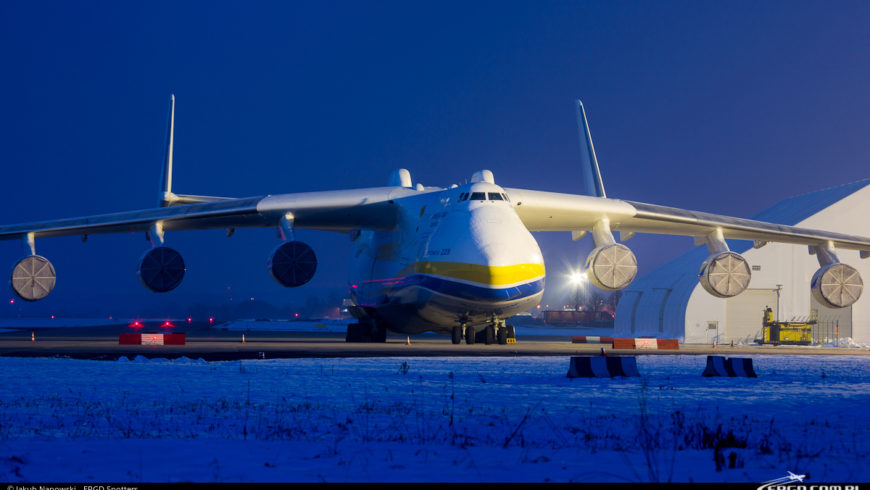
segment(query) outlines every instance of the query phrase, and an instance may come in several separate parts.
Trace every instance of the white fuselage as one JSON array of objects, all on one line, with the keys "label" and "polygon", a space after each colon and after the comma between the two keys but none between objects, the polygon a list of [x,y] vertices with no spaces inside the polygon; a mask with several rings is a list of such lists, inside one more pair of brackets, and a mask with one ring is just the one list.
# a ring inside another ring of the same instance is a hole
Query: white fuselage
[{"label": "white fuselage", "polygon": [[350,291],[357,311],[385,324],[390,330],[411,333],[429,330],[445,332],[456,326],[480,327],[532,308],[539,303],[544,290],[545,268],[539,246],[518,216],[503,188],[487,182],[475,183],[398,198],[393,203],[399,207],[399,219],[394,231],[362,231],[355,237],[351,268]]}]

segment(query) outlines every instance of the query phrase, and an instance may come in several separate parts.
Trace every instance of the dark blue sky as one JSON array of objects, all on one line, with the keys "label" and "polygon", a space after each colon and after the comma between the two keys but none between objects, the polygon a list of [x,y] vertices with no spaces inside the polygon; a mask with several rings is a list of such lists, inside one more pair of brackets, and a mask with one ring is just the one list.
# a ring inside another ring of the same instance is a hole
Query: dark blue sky
[{"label": "dark blue sky", "polygon": [[[870,5],[866,2],[270,2],[5,2],[0,3],[0,60],[3,115],[0,125],[3,171],[0,223],[11,223],[152,207],[156,203],[168,94],[177,94],[175,191],[186,193],[240,196],[385,185],[393,168],[408,167],[415,182],[443,186],[464,181],[477,169],[491,168],[499,185],[582,193],[573,99],[584,100],[608,196],[746,217],[791,195],[870,177],[868,138],[870,129]],[[288,291],[271,281],[264,264],[277,239],[273,230],[240,230],[228,240],[221,231],[169,233],[166,241],[185,256],[189,274],[177,291],[157,296],[140,287],[135,273],[139,257],[149,246],[142,235],[94,236],[84,245],[77,237],[37,240],[37,251],[53,261],[60,277],[54,293],[40,304],[0,307],[0,315],[123,308],[256,298],[276,303],[303,303],[309,295],[344,291],[350,246],[345,235],[300,230],[297,237],[315,246],[321,266],[308,287]],[[548,263],[548,290],[558,292],[565,265],[586,256],[592,241],[571,242],[568,233],[537,234]],[[630,241],[644,273],[692,247],[691,238],[639,236]],[[19,242],[2,242],[0,252],[10,266],[24,250]]]}]

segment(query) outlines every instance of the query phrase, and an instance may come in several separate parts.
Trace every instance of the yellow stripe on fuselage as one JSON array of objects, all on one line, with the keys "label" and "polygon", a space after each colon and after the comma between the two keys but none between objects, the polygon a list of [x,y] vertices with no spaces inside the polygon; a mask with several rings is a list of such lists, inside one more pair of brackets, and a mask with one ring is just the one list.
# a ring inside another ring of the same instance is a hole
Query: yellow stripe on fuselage
[{"label": "yellow stripe on fuselage", "polygon": [[441,262],[427,261],[425,262],[417,262],[407,267],[401,272],[400,276],[416,273],[428,274],[494,286],[503,286],[521,283],[540,278],[545,275],[545,268],[543,263],[532,263],[501,266],[490,266],[457,262]]}]

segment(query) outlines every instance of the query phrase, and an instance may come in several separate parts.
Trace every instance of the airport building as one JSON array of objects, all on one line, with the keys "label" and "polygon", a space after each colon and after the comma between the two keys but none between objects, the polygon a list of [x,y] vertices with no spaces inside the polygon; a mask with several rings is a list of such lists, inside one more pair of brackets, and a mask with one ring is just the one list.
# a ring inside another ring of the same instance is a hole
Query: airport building
[{"label": "airport building", "polygon": [[[810,254],[806,246],[770,242],[756,249],[752,241],[728,240],[729,248],[745,257],[751,266],[752,276],[747,289],[735,297],[717,298],[705,291],[698,279],[701,264],[710,255],[707,246],[701,245],[657,269],[635,280],[624,292],[618,304],[615,317],[614,335],[622,337],[652,336],[662,338],[678,338],[687,343],[750,343],[761,337],[764,312],[768,308],[779,321],[811,324],[814,342],[852,338],[857,343],[870,343],[870,293],[865,292],[852,306],[840,309],[829,309],[819,304],[811,294],[810,281],[819,266],[818,257]],[[804,228],[824,230],[861,236],[870,236],[870,179],[785,199],[753,217],[758,220]],[[860,259],[858,251],[836,250],[839,261],[857,268],[865,282],[870,280],[870,259]]]}]

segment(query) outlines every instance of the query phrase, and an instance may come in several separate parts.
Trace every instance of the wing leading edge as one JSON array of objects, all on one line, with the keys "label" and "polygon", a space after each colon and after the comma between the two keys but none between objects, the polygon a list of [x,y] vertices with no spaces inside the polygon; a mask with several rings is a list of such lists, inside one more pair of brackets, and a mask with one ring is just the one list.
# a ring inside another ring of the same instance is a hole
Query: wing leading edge
[{"label": "wing leading edge", "polygon": [[397,221],[396,207],[391,203],[392,197],[413,191],[389,187],[378,188],[315,192],[232,199],[81,217],[0,226],[0,241],[29,237],[44,237],[149,231],[155,222],[160,222],[164,231],[183,230],[279,226],[283,217],[290,217],[294,227],[344,232],[357,228],[392,229]]}]

